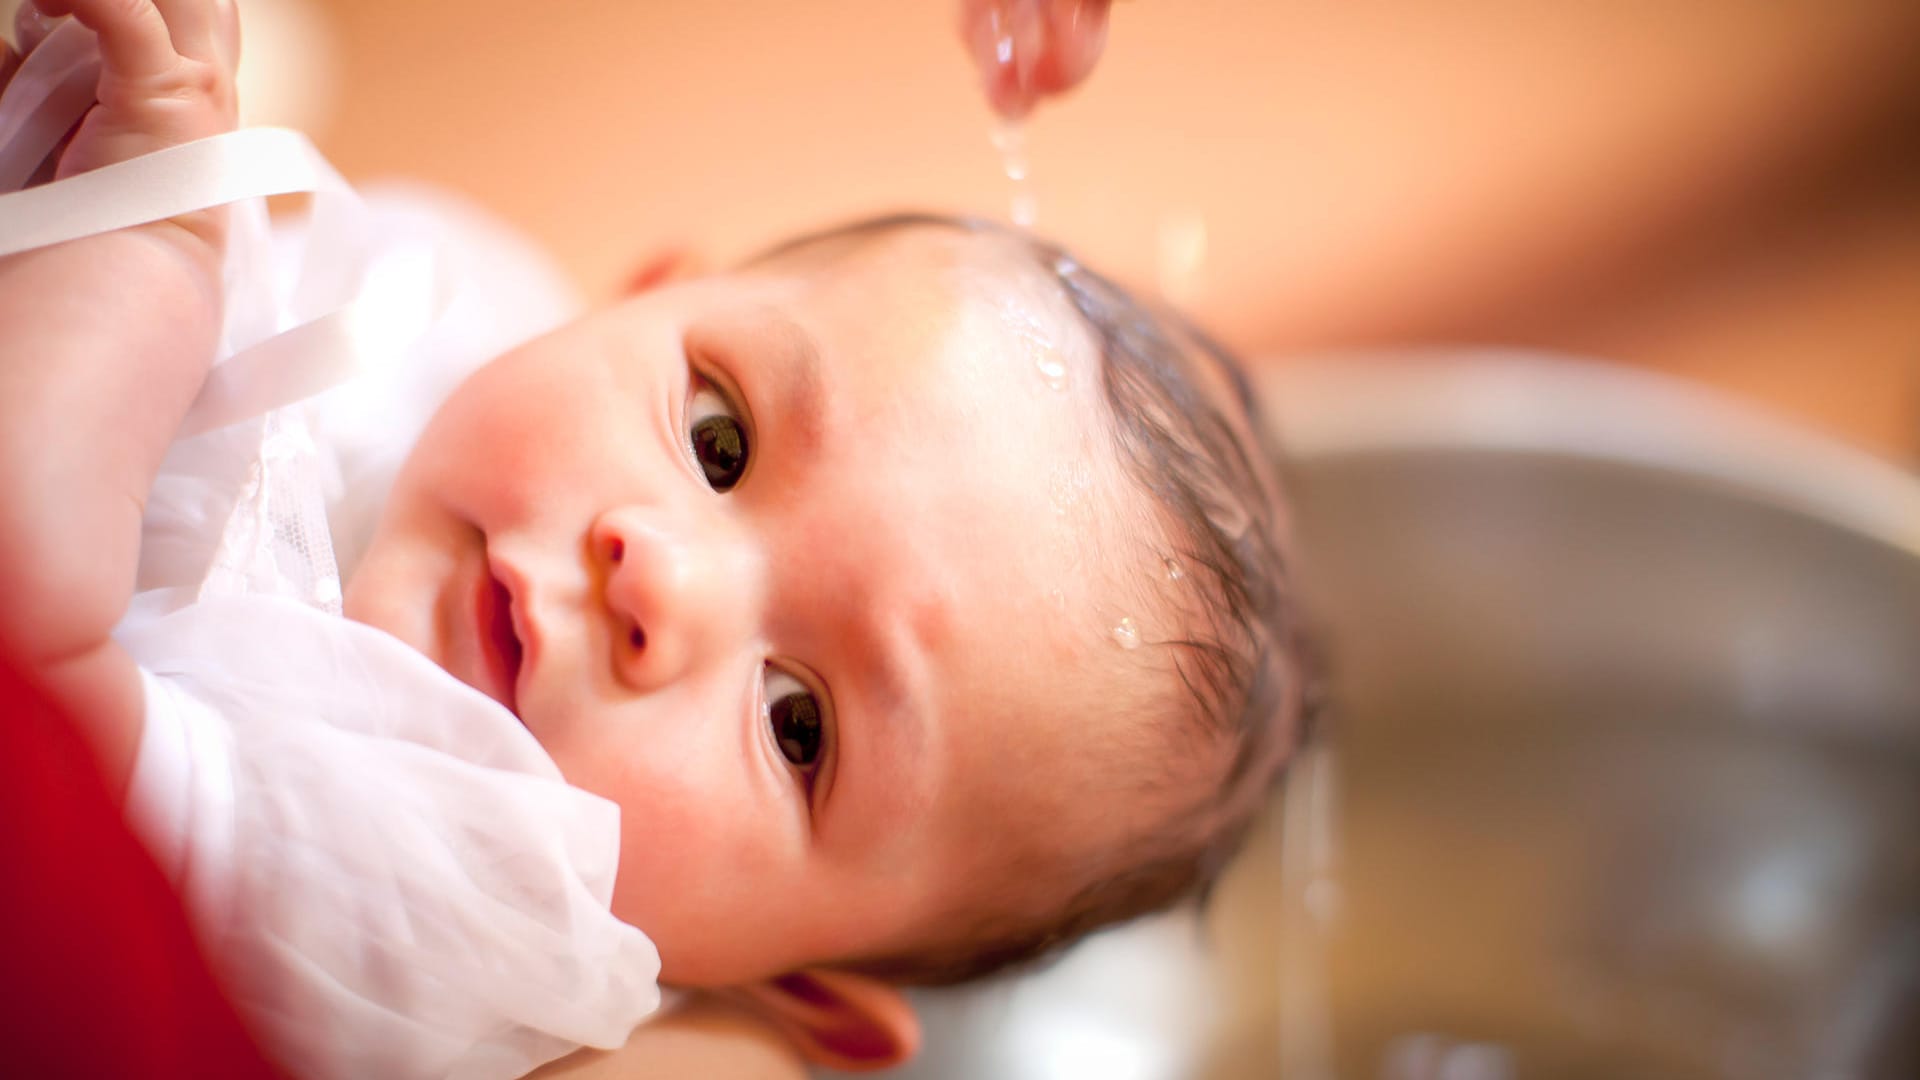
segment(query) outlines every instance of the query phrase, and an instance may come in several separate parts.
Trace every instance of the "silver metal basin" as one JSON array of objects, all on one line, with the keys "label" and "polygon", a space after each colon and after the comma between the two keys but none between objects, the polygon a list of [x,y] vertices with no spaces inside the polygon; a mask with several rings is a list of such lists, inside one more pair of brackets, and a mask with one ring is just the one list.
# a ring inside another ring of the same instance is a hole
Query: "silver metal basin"
[{"label": "silver metal basin", "polygon": [[1920,1077],[1920,484],[1900,470],[1753,415],[1681,383],[1572,361],[1481,354],[1289,368],[1262,386],[1289,456],[1306,580],[1330,641],[1338,710],[1212,911],[1188,924],[1173,916],[1097,940],[1048,973],[924,999],[930,1050],[914,1075],[949,1077],[1357,1077],[1405,1080],[1525,1077]]},{"label": "silver metal basin", "polygon": [[1294,1038],[1296,1070],[1351,1076],[1920,1076],[1920,484],[1890,467],[1764,422],[1682,386],[1609,368],[1482,357],[1469,364],[1349,365],[1274,383],[1276,422],[1296,457],[1302,539],[1339,668],[1343,713],[1335,719],[1339,831],[1332,872],[1338,899],[1313,937],[1322,980],[1305,1000],[1320,1026]]}]

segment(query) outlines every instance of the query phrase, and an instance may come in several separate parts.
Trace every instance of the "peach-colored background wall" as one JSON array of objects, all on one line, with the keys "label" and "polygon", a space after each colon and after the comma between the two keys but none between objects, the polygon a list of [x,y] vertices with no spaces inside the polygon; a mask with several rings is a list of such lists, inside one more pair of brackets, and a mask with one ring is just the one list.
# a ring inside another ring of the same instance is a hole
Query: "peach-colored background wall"
[{"label": "peach-colored background wall", "polygon": [[[1464,0],[1455,4],[1405,0],[1123,0],[1115,6],[1109,55],[1086,88],[1035,117],[1028,134],[1041,227],[1132,282],[1154,288],[1164,237],[1205,233],[1205,260],[1178,284],[1200,317],[1238,346],[1261,353],[1422,340],[1515,342],[1587,352],[1706,377],[1885,453],[1920,461],[1920,5],[1907,0],[1774,3],[1761,0]],[[593,294],[609,294],[643,257],[679,245],[721,264],[796,229],[888,208],[929,206],[1005,215],[1009,194],[953,23],[956,0],[315,0],[339,41],[338,95],[321,143],[350,176],[421,175],[464,190],[545,241]]]}]

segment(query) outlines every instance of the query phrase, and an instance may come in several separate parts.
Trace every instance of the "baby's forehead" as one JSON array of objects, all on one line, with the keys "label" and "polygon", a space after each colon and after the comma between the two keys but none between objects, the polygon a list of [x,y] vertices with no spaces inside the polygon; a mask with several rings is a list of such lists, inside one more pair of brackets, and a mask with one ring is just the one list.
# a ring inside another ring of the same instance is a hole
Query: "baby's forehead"
[{"label": "baby's forehead", "polygon": [[[846,342],[888,351],[887,362],[901,373],[954,376],[947,389],[958,398],[987,393],[1012,408],[1070,409],[1075,426],[1088,435],[1111,427],[1100,388],[1104,369],[1095,336],[1021,238],[941,226],[915,225],[876,231],[863,230],[813,241],[769,261],[768,270],[793,276],[808,293],[800,306],[826,323],[825,334],[847,335]],[[1058,415],[1047,426],[1060,427]]]},{"label": "baby's forehead", "polygon": [[810,274],[825,282],[858,283],[870,290],[876,283],[900,286],[899,292],[932,290],[954,305],[983,304],[1023,327],[1046,325],[1063,337],[1083,335],[1086,329],[1029,243],[1020,235],[915,219],[905,224],[874,223],[809,237],[779,248],[744,267]]},{"label": "baby's forehead", "polygon": [[[993,552],[999,587],[962,591],[950,601],[961,609],[994,606],[1011,594],[1044,617],[1025,620],[1031,626],[1066,623],[1074,663],[1124,650],[1148,635],[1176,638],[1160,595],[1168,545],[1161,522],[1122,459],[1106,397],[1104,364],[1096,340],[1033,251],[1017,237],[922,226],[839,234],[780,253],[765,262],[766,271],[803,280],[795,307],[818,343],[824,368],[855,385],[845,387],[831,423],[869,463],[881,456],[900,469],[860,466],[895,518],[927,523],[915,540],[929,561]],[[972,527],[949,531],[939,523],[968,522]]]},{"label": "baby's forehead", "polygon": [[1042,596],[1081,609],[1078,632],[1104,649],[1124,648],[1133,633],[1176,637],[1165,611],[1162,576],[1172,547],[1164,523],[1124,460],[1106,390],[1106,362],[1095,334],[1067,296],[1042,251],[1020,234],[917,223],[890,227],[858,227],[799,242],[745,268],[803,281],[798,309],[815,326],[822,348],[872,349],[880,363],[847,365],[859,372],[860,436],[921,469],[915,491],[898,493],[898,502],[931,516],[961,514],[1006,524],[1007,529],[983,538],[1047,584]]}]

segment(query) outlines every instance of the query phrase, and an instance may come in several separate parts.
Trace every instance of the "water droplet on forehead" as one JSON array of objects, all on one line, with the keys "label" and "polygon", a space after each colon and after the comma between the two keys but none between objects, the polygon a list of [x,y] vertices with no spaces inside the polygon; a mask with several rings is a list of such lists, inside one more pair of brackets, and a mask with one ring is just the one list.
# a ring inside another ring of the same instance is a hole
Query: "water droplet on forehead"
[{"label": "water droplet on forehead", "polygon": [[1181,581],[1186,575],[1183,568],[1178,560],[1172,557],[1166,557],[1163,563],[1168,581]]},{"label": "water droplet on forehead", "polygon": [[1138,648],[1141,643],[1139,631],[1132,617],[1122,617],[1112,630],[1112,637],[1121,648],[1131,650]]},{"label": "water droplet on forehead", "polygon": [[1056,355],[1050,352],[1044,352],[1035,359],[1035,366],[1047,386],[1056,391],[1064,389],[1067,385],[1068,371],[1066,364]]}]

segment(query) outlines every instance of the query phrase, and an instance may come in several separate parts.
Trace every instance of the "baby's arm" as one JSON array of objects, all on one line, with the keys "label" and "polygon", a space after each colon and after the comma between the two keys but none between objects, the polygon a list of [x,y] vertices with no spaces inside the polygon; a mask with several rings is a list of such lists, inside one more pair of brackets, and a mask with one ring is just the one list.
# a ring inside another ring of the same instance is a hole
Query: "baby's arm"
[{"label": "baby's arm", "polygon": [[[220,328],[225,216],[208,211],[0,259],[0,508],[0,644],[72,714],[87,718],[111,786],[122,790],[138,741],[143,706],[138,669],[110,637],[133,592],[143,507],[163,456],[211,363]],[[237,26],[230,0],[34,0],[48,15],[72,14],[99,35],[103,63],[94,105],[60,157],[58,178],[233,129]]]}]

